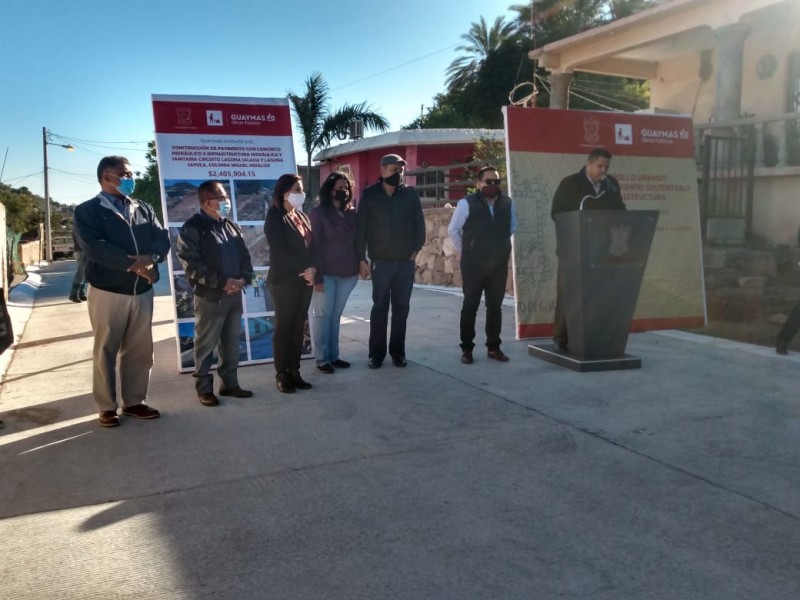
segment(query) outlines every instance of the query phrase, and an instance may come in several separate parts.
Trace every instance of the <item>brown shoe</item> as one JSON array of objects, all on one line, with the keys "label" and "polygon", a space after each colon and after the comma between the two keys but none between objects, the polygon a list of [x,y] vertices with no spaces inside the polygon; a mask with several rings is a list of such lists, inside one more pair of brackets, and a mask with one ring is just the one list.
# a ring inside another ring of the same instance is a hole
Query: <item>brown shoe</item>
[{"label": "brown shoe", "polygon": [[473,355],[471,350],[466,350],[462,352],[461,359],[460,359],[463,364],[473,364],[474,360],[473,359]]},{"label": "brown shoe", "polygon": [[487,355],[489,359],[496,360],[500,362],[508,362],[509,358],[498,348],[497,349],[489,350],[487,351]]},{"label": "brown shoe", "polygon": [[198,394],[198,398],[199,402],[205,406],[215,406],[219,405],[219,401],[217,397],[212,393],[202,393]]},{"label": "brown shoe", "polygon": [[99,418],[99,422],[100,426],[105,427],[115,427],[120,425],[120,420],[115,411],[101,411]]},{"label": "brown shoe", "polygon": [[126,416],[130,416],[141,419],[154,419],[160,416],[159,410],[154,409],[143,403],[127,407],[122,410],[122,414]]}]

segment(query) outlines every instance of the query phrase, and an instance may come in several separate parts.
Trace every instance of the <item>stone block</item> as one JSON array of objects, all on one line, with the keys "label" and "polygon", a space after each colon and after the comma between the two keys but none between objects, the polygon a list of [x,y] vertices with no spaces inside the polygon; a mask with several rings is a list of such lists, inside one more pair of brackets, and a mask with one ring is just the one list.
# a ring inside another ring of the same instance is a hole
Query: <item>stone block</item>
[{"label": "stone block", "polygon": [[460,270],[457,270],[453,275],[452,280],[452,284],[457,287],[461,288],[463,285],[463,281]]},{"label": "stone block", "polygon": [[452,280],[452,275],[447,274],[442,272],[434,273],[432,281],[434,285],[449,285]]},{"label": "stone block", "polygon": [[454,258],[446,258],[444,262],[444,272],[451,274],[455,272],[456,268],[455,262],[456,262]]},{"label": "stone block", "polygon": [[433,282],[433,278],[434,274],[431,270],[427,270],[422,273],[422,283],[428,285],[429,285]]},{"label": "stone block", "polygon": [[434,257],[434,261],[432,269],[436,272],[444,272],[445,260],[443,256],[439,255]]},{"label": "stone block", "polygon": [[443,254],[447,257],[453,257],[457,255],[455,248],[451,239],[448,237],[443,240],[442,247]]}]

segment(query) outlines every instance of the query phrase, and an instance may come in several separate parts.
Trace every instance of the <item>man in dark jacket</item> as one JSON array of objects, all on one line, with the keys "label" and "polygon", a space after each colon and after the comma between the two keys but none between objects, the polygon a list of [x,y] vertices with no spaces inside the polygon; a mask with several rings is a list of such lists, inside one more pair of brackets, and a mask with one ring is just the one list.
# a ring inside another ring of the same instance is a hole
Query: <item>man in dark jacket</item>
[{"label": "man in dark jacket", "polygon": [[[361,277],[372,277],[373,305],[370,318],[369,368],[379,369],[387,353],[387,328],[390,303],[392,314],[388,351],[396,367],[407,367],[405,352],[406,325],[415,275],[415,256],[425,242],[425,224],[419,197],[415,190],[403,184],[405,161],[397,154],[388,154],[380,160],[381,177],[378,182],[363,191],[358,207],[357,250]],[[371,263],[367,263],[367,254]]]},{"label": "man in dark jacket", "polygon": [[456,250],[461,256],[461,268],[464,296],[460,321],[461,363],[472,364],[475,332],[475,321],[482,294],[485,298],[486,318],[485,322],[487,357],[502,362],[508,362],[508,357],[501,351],[502,304],[505,293],[511,249],[510,238],[517,226],[511,199],[500,192],[500,175],[495,167],[487,165],[479,170],[475,192],[458,202],[448,228],[448,234]]},{"label": "man in dark jacket", "polygon": [[216,346],[219,358],[217,373],[222,382],[219,392],[221,396],[251,397],[253,392],[241,388],[238,381],[239,343],[242,313],[242,291],[245,285],[252,280],[253,272],[250,254],[244,242],[239,226],[227,218],[231,211],[231,203],[221,182],[212,180],[202,183],[198,189],[200,212],[194,215],[182,226],[177,242],[177,255],[184,268],[187,280],[192,286],[194,293],[195,329],[194,345],[195,385],[199,401],[206,406],[215,406],[220,403],[213,391],[213,377],[210,373],[213,351]]},{"label": "man in dark jacket", "polygon": [[[553,197],[551,216],[554,220],[557,214],[581,209],[604,210],[624,210],[625,206],[621,194],[619,184],[614,177],[607,175],[612,155],[603,148],[596,148],[590,152],[585,165],[579,172],[562,179]],[[561,351],[568,351],[568,336],[564,306],[563,284],[560,269],[557,275],[557,293],[554,319],[555,323],[553,341]]]},{"label": "man in dark jacket", "polygon": [[96,197],[81,204],[75,209],[74,220],[76,235],[85,256],[86,279],[90,286],[88,297],[88,311],[94,334],[93,369],[93,396],[100,410],[100,426],[113,427],[121,424],[117,415],[116,363],[119,355],[122,408],[122,414],[144,419],[158,418],[159,412],[145,404],[153,360],[152,321],[154,291],[152,286],[159,278],[158,263],[163,262],[170,246],[167,232],[161,225],[151,206],[131,198],[134,186],[133,172],[127,159],[120,156],[107,156],[98,163],[97,176],[102,190]]}]

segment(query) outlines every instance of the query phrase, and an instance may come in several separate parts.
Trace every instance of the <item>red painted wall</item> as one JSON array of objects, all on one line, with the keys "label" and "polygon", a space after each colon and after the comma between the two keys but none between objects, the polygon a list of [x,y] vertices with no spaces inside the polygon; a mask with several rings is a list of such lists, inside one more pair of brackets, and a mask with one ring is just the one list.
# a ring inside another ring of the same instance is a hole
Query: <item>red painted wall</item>
[{"label": "red painted wall", "polygon": [[[379,164],[382,156],[393,153],[401,155],[408,163],[406,170],[411,171],[424,167],[443,166],[454,163],[468,162],[474,149],[474,144],[439,145],[422,145],[392,146],[343,155],[337,157],[320,165],[320,179],[321,183],[333,170],[339,169],[343,165],[349,165],[353,177],[355,197],[358,198],[365,187],[376,182],[380,174]],[[464,189],[450,188],[448,200],[455,201],[464,197]],[[459,179],[463,177],[463,170],[454,171],[450,172],[452,178]],[[406,183],[413,186],[416,182],[415,177],[406,177]]]}]

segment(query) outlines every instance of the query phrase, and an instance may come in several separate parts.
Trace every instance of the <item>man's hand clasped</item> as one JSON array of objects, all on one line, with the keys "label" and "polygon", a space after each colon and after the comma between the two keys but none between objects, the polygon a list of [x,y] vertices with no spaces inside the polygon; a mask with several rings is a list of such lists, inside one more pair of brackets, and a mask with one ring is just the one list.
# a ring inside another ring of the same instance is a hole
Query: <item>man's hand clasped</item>
[{"label": "man's hand clasped", "polygon": [[228,278],[224,287],[223,286],[223,291],[230,295],[240,294],[245,284],[245,281],[241,279]]},{"label": "man's hand clasped", "polygon": [[128,258],[134,259],[134,263],[129,266],[127,270],[136,274],[145,279],[151,284],[155,282],[155,273],[153,270],[154,264],[151,255],[128,255]]}]

